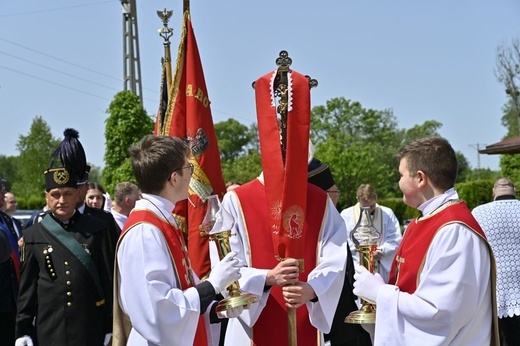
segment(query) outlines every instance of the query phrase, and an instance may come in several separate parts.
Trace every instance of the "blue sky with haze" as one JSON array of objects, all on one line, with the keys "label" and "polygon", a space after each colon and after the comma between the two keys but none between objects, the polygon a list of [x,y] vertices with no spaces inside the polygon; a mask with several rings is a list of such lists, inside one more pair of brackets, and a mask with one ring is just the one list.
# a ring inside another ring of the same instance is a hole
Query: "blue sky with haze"
[{"label": "blue sky with haze", "polygon": [[[408,128],[434,118],[443,124],[440,133],[465,155],[473,168],[478,166],[477,144],[481,147],[501,140],[506,131],[499,121],[506,98],[503,87],[496,80],[494,72],[497,46],[519,36],[520,1],[514,0],[474,1],[410,1],[279,1],[192,1],[191,6],[192,21],[203,64],[214,121],[218,122],[233,117],[247,126],[256,120],[252,81],[276,67],[274,61],[280,50],[287,50],[293,60],[293,69],[317,79],[320,85],[312,91],[312,106],[322,105],[331,98],[342,97],[360,102],[365,108],[393,110],[400,128]],[[114,95],[123,88],[122,14],[120,1],[4,0],[0,10],[0,107],[2,114],[2,140],[0,155],[17,155],[15,146],[20,134],[26,135],[35,116],[40,115],[46,120],[55,136],[61,138],[65,127],[76,128],[87,153],[88,161],[103,167],[105,112]],[[163,51],[162,39],[156,32],[162,25],[155,11],[167,8],[175,11],[169,25],[175,30],[172,39],[172,56],[176,55],[182,17],[182,1],[137,0],[138,26],[144,105],[149,115],[156,112],[159,97],[160,61]],[[498,156],[480,155],[480,166],[498,170]]]}]

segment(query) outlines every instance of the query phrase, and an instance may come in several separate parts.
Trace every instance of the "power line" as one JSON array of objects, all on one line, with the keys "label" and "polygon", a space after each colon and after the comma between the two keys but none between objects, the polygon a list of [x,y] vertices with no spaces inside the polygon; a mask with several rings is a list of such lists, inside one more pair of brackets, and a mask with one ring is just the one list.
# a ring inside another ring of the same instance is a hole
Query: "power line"
[{"label": "power line", "polygon": [[39,80],[44,82],[62,87],[71,90],[91,96],[109,101],[111,101],[110,100],[104,97],[87,92],[59,83],[55,82],[42,78],[23,72],[15,70],[5,66],[0,65],[0,69],[1,68],[20,74],[24,75],[31,78]]},{"label": "power line", "polygon": [[51,9],[34,11],[25,12],[0,15],[0,18],[5,18],[19,16],[26,16],[26,15],[42,13],[49,12],[59,11],[71,9],[84,7],[95,6],[109,3],[113,3],[115,1],[105,1],[101,2],[88,4],[77,5],[73,6],[63,7]]},{"label": "power line", "polygon": [[118,91],[120,90],[106,85],[77,76],[63,71],[34,62],[14,55],[4,52],[0,51],[0,54],[3,54],[27,63],[35,65],[64,75],[93,84],[99,86],[107,88],[113,90]]}]

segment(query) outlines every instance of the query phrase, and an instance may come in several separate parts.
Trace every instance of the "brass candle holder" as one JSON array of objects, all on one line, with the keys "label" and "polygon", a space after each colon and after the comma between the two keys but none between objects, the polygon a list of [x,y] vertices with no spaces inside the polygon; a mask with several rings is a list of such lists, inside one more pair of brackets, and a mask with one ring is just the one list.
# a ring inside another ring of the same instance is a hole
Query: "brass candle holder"
[{"label": "brass candle holder", "polygon": [[[207,234],[210,240],[215,242],[219,258],[221,261],[231,250],[229,238],[232,237],[231,230],[234,225],[234,218],[221,205],[217,195],[212,195],[208,197],[207,204],[208,202],[206,215],[200,227],[201,231]],[[235,281],[227,287],[228,297],[220,301],[215,309],[218,312],[226,311],[233,308],[240,307],[248,308],[251,303],[257,302],[261,299],[257,296],[240,290],[239,282]]]},{"label": "brass candle holder", "polygon": [[[355,244],[357,253],[359,251],[360,264],[373,274],[376,269],[376,262],[374,259],[373,254],[376,250],[381,240],[381,234],[373,225],[369,212],[370,207],[361,207],[362,211],[355,227],[351,233],[351,241]],[[362,306],[359,310],[353,311],[346,317],[344,322],[351,324],[375,324],[376,318],[376,309],[374,304],[361,298],[361,302]]]}]

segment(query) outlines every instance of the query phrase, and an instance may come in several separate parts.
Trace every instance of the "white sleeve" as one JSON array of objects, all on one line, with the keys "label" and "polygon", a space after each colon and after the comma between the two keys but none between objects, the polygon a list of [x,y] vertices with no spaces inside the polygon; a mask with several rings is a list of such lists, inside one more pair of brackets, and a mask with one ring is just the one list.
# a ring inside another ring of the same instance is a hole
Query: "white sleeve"
[{"label": "white sleeve", "polygon": [[354,264],[357,265],[360,263],[359,257],[359,253],[356,249],[355,244],[351,240],[350,236],[352,231],[355,227],[357,220],[354,220],[354,216],[353,209],[355,207],[350,207],[343,210],[340,214],[344,222],[347,236],[348,245],[350,248]]},{"label": "white sleeve", "polygon": [[327,206],[324,216],[324,221],[321,235],[318,246],[318,265],[309,273],[307,281],[312,287],[318,298],[317,303],[307,302],[307,306],[311,324],[322,332],[326,333],[330,332],[334,316],[339,300],[345,277],[344,271],[347,257],[347,234],[344,221],[329,198]]},{"label": "white sleeve", "polygon": [[197,290],[193,287],[183,291],[179,288],[171,258],[164,238],[160,230],[148,224],[140,224],[126,234],[120,244],[117,255],[119,274],[119,302],[122,309],[130,318],[134,329],[144,338],[153,344],[176,345],[180,341],[188,343],[193,342],[200,313],[200,300]]},{"label": "white sleeve", "polygon": [[459,224],[452,224],[442,228],[434,238],[427,253],[416,291],[412,294],[401,292],[395,285],[385,285],[378,291],[375,339],[375,345],[412,345],[421,343],[427,345],[460,345],[489,344],[491,316],[490,256],[485,242],[473,232]]}]

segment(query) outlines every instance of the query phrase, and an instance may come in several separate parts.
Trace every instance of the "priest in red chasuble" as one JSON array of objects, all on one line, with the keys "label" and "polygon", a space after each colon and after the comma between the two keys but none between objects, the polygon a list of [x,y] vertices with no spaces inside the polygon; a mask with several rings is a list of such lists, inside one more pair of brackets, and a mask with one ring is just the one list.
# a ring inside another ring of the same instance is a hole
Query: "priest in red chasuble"
[{"label": "priest in red chasuble", "polygon": [[[347,241],[345,225],[328,195],[320,188],[307,182],[307,175],[310,109],[310,82],[307,77],[289,69],[283,62],[290,61],[286,52],[282,52],[277,62],[281,61],[280,68],[258,79],[254,84],[255,91],[263,171],[259,177],[227,193],[224,197],[222,205],[236,221],[230,239],[231,249],[244,264],[239,282],[242,290],[261,297],[260,303],[254,303],[237,318],[229,321],[225,337],[225,345],[288,345],[288,308],[296,310],[296,331],[297,345],[321,345],[323,338],[322,334],[330,331],[343,284],[347,253]],[[286,119],[279,120],[277,113],[286,115]],[[280,97],[280,102],[276,105],[276,97]]]}]

